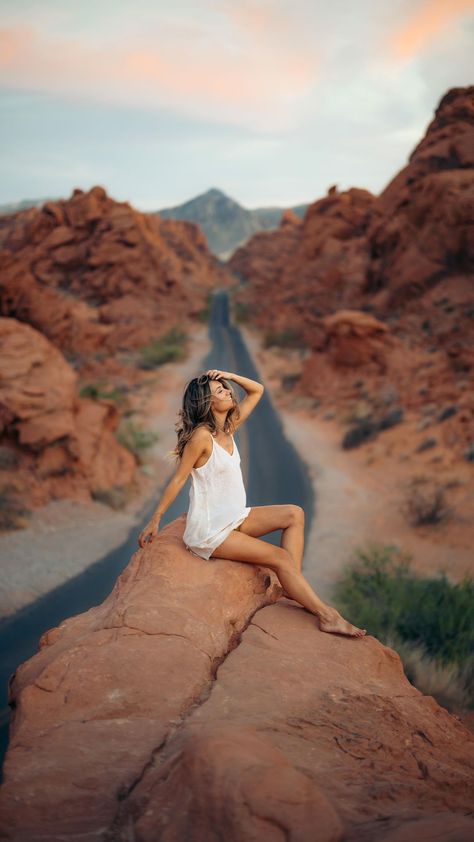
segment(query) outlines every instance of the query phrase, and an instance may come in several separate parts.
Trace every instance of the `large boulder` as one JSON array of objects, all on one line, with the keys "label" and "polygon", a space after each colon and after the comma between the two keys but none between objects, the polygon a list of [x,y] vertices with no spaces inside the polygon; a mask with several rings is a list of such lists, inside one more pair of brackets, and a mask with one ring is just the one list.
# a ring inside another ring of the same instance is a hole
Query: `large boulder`
[{"label": "large boulder", "polygon": [[337,366],[360,367],[374,362],[381,371],[385,370],[387,350],[391,347],[391,336],[387,325],[369,314],[360,311],[340,310],[324,319],[325,335],[322,350],[327,351],[330,359]]},{"label": "large boulder", "polygon": [[473,736],[456,718],[408,682],[398,655],[371,636],[357,639],[320,632],[315,616],[290,600],[275,604],[282,591],[272,570],[222,559],[201,560],[184,549],[185,513],[161,530],[152,544],[137,551],[104,602],[42,634],[39,651],[17,669],[9,684],[13,714],[0,803],[4,839],[28,842],[45,838],[80,841],[134,839],[138,842],[206,842],[210,839],[312,842],[316,840],[407,840],[436,825],[441,838],[458,842],[472,837]]}]

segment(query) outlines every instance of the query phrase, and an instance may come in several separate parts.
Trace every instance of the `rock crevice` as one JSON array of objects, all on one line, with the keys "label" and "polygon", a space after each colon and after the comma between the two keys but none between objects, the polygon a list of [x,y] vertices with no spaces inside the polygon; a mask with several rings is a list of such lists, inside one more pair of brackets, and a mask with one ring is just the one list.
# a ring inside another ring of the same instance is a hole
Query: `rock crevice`
[{"label": "rock crevice", "polygon": [[315,617],[293,601],[276,602],[282,591],[274,573],[262,568],[218,559],[206,562],[188,554],[183,545],[184,514],[160,531],[152,545],[136,552],[105,602],[43,634],[37,654],[19,667],[11,681],[10,699],[14,711],[0,803],[5,839],[28,841],[43,839],[166,842],[257,839],[264,840],[398,842],[417,837],[416,828],[435,828],[454,842],[472,835],[473,823],[469,811],[473,762],[473,737],[458,720],[407,681],[398,655],[371,636],[355,639],[320,632]]}]

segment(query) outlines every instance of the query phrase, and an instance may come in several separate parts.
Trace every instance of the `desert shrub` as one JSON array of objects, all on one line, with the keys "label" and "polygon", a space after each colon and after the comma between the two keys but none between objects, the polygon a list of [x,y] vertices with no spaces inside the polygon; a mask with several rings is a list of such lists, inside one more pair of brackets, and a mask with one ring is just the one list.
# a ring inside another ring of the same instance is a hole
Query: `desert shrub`
[{"label": "desert shrub", "polygon": [[233,312],[235,321],[237,324],[244,323],[249,321],[251,316],[251,307],[249,303],[240,301],[235,301],[233,305]]},{"label": "desert shrub", "polygon": [[198,321],[205,323],[209,321],[212,306],[212,302],[213,294],[211,290],[208,293],[206,302],[205,306],[198,314]]},{"label": "desert shrub", "polygon": [[172,327],[165,335],[140,349],[140,354],[139,367],[146,370],[152,369],[171,361],[178,361],[184,359],[186,355],[186,343],[187,334],[177,327]]},{"label": "desert shrub", "polygon": [[94,490],[91,495],[93,499],[104,504],[117,511],[124,509],[127,504],[133,497],[138,488],[134,482],[124,485],[117,485],[109,489],[99,490]]},{"label": "desert shrub", "polygon": [[426,695],[430,695],[437,699],[440,704],[449,709],[454,710],[461,708],[468,708],[472,706],[474,695],[473,691],[474,685],[474,656],[467,660],[461,667],[456,662],[444,663],[427,655],[426,650],[421,646],[406,642],[397,636],[388,637],[385,643],[399,653],[405,673],[410,682]]},{"label": "desert shrub", "polygon": [[27,527],[31,512],[20,500],[18,491],[11,484],[4,484],[0,486],[0,532],[6,532],[21,529]]},{"label": "desert shrub", "polygon": [[292,390],[301,378],[302,377],[302,373],[292,373],[281,376],[281,383],[283,390]]},{"label": "desert shrub", "polygon": [[402,408],[394,408],[377,420],[371,417],[369,407],[365,415],[357,416],[357,406],[356,410],[350,412],[345,420],[350,423],[355,423],[344,435],[341,445],[343,449],[349,449],[357,447],[366,442],[375,439],[379,433],[394,426],[403,420],[404,412]]},{"label": "desert shrub", "polygon": [[444,487],[428,488],[423,490],[415,485],[408,489],[405,499],[401,505],[401,511],[411,526],[430,525],[436,524],[449,518],[453,513],[453,508],[446,503]]},{"label": "desert shrub", "polygon": [[356,549],[356,560],[345,567],[343,575],[335,587],[334,596],[338,609],[354,623],[398,651],[407,670],[411,662],[406,653],[418,648],[418,655],[410,655],[418,662],[418,672],[426,671],[427,662],[438,669],[441,674],[454,676],[459,688],[453,693],[462,704],[459,693],[465,693],[470,706],[474,706],[474,580],[466,575],[460,583],[451,584],[443,573],[436,577],[424,578],[417,576],[410,568],[411,556],[400,552],[396,547],[373,545],[366,549]]},{"label": "desert shrub", "polygon": [[376,438],[378,434],[377,423],[370,419],[362,419],[344,434],[341,445],[343,449],[351,449]]},{"label": "desert shrub", "polygon": [[402,421],[404,416],[404,412],[403,408],[395,408],[386,414],[379,420],[377,425],[379,430],[382,431],[394,426]]},{"label": "desert shrub", "polygon": [[79,392],[80,397],[89,398],[95,400],[105,399],[113,402],[122,405],[126,402],[128,389],[125,387],[109,387],[102,381],[95,383],[89,383],[82,386]]},{"label": "desert shrub", "polygon": [[272,346],[276,346],[286,348],[300,348],[305,347],[304,343],[302,340],[300,332],[294,328],[290,327],[280,331],[270,330],[266,331],[264,338],[264,347],[267,348]]},{"label": "desert shrub", "polygon": [[118,430],[116,436],[120,444],[129,450],[136,458],[139,463],[143,464],[145,451],[154,445],[159,437],[156,433],[145,429],[139,426],[132,421],[128,420],[122,422]]}]

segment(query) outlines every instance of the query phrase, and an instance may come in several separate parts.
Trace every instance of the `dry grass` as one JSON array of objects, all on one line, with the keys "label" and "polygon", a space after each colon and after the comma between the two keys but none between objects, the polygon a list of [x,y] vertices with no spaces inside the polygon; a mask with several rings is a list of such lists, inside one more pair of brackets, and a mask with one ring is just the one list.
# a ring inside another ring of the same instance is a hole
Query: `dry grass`
[{"label": "dry grass", "polygon": [[125,485],[118,485],[108,489],[92,491],[92,498],[108,506],[114,510],[119,511],[123,510],[139,491],[139,484],[136,479]]},{"label": "dry grass", "polygon": [[451,518],[454,513],[454,508],[448,504],[445,494],[447,488],[453,487],[449,484],[434,486],[430,485],[427,478],[418,476],[411,481],[406,490],[405,497],[400,506],[403,515],[411,526],[435,525]]},{"label": "dry grass", "polygon": [[395,636],[389,636],[385,642],[386,645],[398,652],[402,661],[405,673],[409,681],[424,694],[433,696],[439,704],[451,711],[455,711],[459,709],[468,709],[472,704],[472,698],[467,686],[468,673],[472,665],[463,668],[455,663],[443,664],[428,656],[423,647],[408,643]]}]

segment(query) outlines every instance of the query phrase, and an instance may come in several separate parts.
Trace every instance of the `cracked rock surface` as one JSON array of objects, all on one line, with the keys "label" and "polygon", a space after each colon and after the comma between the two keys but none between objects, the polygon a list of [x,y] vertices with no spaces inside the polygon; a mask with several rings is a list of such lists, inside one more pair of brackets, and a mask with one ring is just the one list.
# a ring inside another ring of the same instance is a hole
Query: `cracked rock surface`
[{"label": "cracked rock surface", "polygon": [[456,718],[408,683],[398,655],[371,636],[357,639],[320,632],[316,618],[292,600],[276,601],[282,592],[275,574],[266,568],[223,560],[202,561],[186,551],[182,542],[184,514],[160,531],[152,545],[136,552],[105,602],[43,634],[38,654],[20,666],[11,681],[11,703],[15,706],[0,802],[3,838],[10,840],[103,840],[107,842],[208,842],[366,840],[396,842],[437,838],[459,842],[472,837],[473,736]]}]

